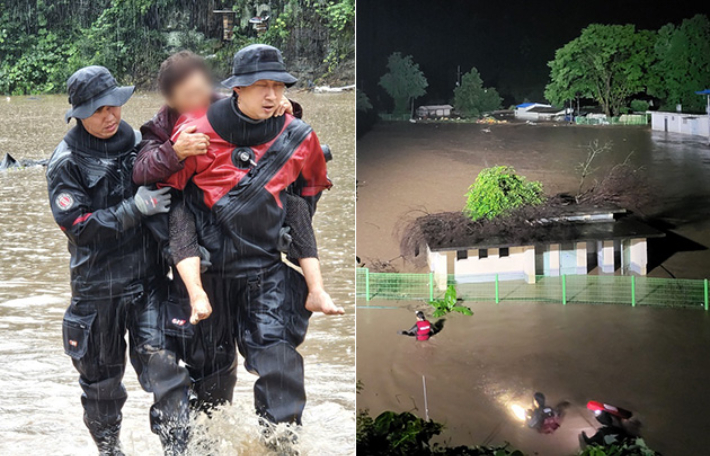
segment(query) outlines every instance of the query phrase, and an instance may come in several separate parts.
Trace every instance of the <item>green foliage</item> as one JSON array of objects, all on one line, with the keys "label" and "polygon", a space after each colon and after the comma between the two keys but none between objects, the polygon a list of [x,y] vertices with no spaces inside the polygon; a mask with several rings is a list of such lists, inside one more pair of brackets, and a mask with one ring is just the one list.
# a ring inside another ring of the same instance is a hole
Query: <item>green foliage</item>
[{"label": "green foliage", "polygon": [[467,201],[464,210],[465,214],[474,220],[483,219],[491,219],[508,213],[512,210],[524,206],[542,204],[545,199],[542,184],[536,181],[529,181],[524,177],[518,175],[512,167],[506,166],[498,166],[485,169],[480,172],[475,181],[470,187],[466,195]]},{"label": "green foliage", "polygon": [[456,288],[453,285],[448,287],[443,299],[429,301],[428,304],[435,308],[434,309],[433,317],[438,318],[442,317],[452,312],[457,312],[469,316],[474,315],[470,308],[458,305]]},{"label": "green foliage", "polygon": [[647,101],[643,100],[632,100],[630,103],[630,107],[631,111],[636,112],[643,112],[647,111],[649,107],[649,103]]},{"label": "green foliage", "polygon": [[368,456],[434,456],[438,455],[455,456],[524,456],[521,452],[507,449],[506,446],[479,446],[471,447],[461,446],[453,448],[431,443],[432,438],[440,434],[444,426],[432,420],[426,421],[408,412],[398,413],[390,411],[385,411],[374,419],[365,411],[361,411],[357,418],[357,451],[359,455]]},{"label": "green foliage", "polygon": [[657,456],[658,453],[649,448],[642,438],[638,438],[632,442],[625,442],[621,444],[615,444],[602,446],[598,445],[589,446],[577,454],[580,456]]},{"label": "green foliage", "polygon": [[[342,63],[354,61],[354,0],[277,0],[270,2],[255,0],[235,0],[234,7],[238,12],[233,42],[222,42],[221,18],[213,13],[215,2],[197,2],[191,0],[36,0],[3,0],[0,9],[0,93],[20,94],[64,91],[67,77],[82,66],[94,64],[106,66],[120,82],[152,87],[161,61],[171,53],[181,49],[189,49],[204,56],[214,56],[210,61],[218,76],[224,76],[229,72],[232,56],[242,46],[257,42],[271,44],[281,48],[291,66],[298,64],[298,70],[318,75],[335,71]],[[265,4],[272,19],[267,33],[259,37],[248,22],[249,18],[262,12]]]},{"label": "green foliage", "polygon": [[414,62],[412,56],[404,56],[399,52],[395,52],[389,56],[387,67],[389,71],[380,78],[379,84],[394,99],[394,114],[399,115],[408,113],[410,100],[423,96],[427,92],[424,90],[428,87],[428,83],[418,64]]},{"label": "green foliage", "polygon": [[546,88],[544,96],[554,104],[560,105],[578,96],[593,98],[601,105],[608,116],[616,116],[627,103],[628,99],[634,95],[645,92],[652,81],[648,78],[649,69],[653,63],[650,58],[656,37],[654,32],[643,30],[637,31],[633,25],[609,25],[593,24],[582,30],[581,35],[570,42],[556,52],[555,59],[548,64],[551,70],[551,81]]},{"label": "green foliage", "polygon": [[474,66],[471,71],[463,76],[461,85],[454,90],[454,107],[465,117],[480,117],[483,113],[497,110],[501,105],[502,99],[494,88],[483,88],[483,81],[478,71]]},{"label": "green foliage", "polygon": [[372,110],[373,107],[368,97],[363,90],[357,89],[356,92],[356,106],[358,111],[366,112]]},{"label": "green foliage", "polygon": [[706,104],[705,97],[695,95],[696,91],[710,88],[710,19],[704,15],[697,15],[692,18],[684,20],[680,26],[669,24],[661,28],[658,33],[658,39],[655,45],[655,54],[657,61],[653,67],[654,83],[649,91],[654,95],[664,99],[665,105],[674,108],[678,104],[682,104],[684,110],[692,112],[704,112]]}]

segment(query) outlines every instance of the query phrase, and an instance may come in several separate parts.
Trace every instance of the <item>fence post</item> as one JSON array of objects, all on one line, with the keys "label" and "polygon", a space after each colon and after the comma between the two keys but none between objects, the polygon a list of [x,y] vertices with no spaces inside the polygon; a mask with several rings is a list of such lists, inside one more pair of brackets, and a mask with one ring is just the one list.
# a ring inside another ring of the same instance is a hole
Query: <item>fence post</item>
[{"label": "fence post", "polygon": [[708,279],[704,279],[704,308],[707,312],[709,310],[710,306],[709,307],[710,301],[709,286]]},{"label": "fence post", "polygon": [[365,285],[366,301],[370,301],[370,285],[369,268],[365,268]]},{"label": "fence post", "polygon": [[567,303],[566,282],[566,275],[562,275],[561,277],[562,283],[562,301],[563,305],[566,305]]},{"label": "fence post", "polygon": [[635,307],[636,305],[636,297],[635,280],[635,276],[632,275],[631,278],[631,295],[632,307]]},{"label": "fence post", "polygon": [[429,276],[429,300],[432,301],[434,300],[434,273],[430,271]]},{"label": "fence post", "polygon": [[497,273],[495,276],[495,303],[498,304],[499,304],[500,301],[499,296],[499,276]]}]

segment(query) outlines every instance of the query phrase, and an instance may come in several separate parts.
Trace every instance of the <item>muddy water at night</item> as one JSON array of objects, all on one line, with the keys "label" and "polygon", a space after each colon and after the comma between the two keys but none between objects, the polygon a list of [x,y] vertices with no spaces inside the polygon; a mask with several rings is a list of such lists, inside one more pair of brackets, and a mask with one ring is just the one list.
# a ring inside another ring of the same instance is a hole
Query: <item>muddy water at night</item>
[{"label": "muddy water at night", "polygon": [[[444,330],[427,345],[395,334],[412,326],[415,303],[371,302],[396,309],[358,309],[358,378],[365,386],[358,400],[358,408],[369,408],[374,415],[384,410],[411,410],[423,417],[422,374],[427,378],[430,416],[447,424],[446,437],[456,444],[502,443],[506,440],[527,453],[553,456],[574,454],[579,431],[592,432],[595,422],[583,405],[590,399],[607,401],[636,411],[645,426],[643,433],[651,446],[667,455],[705,454],[710,441],[706,429],[709,423],[710,396],[703,392],[710,377],[707,355],[710,344],[710,316],[700,311],[528,303],[474,304],[475,317],[449,317]],[[585,157],[589,141],[613,142],[613,150],[603,155],[598,164],[600,174],[627,158],[645,169],[654,198],[642,211],[660,225],[673,229],[670,242],[649,253],[657,265],[648,274],[659,277],[702,278],[710,276],[710,156],[707,139],[651,132],[645,127],[580,127],[541,125],[493,125],[488,134],[479,125],[382,123],[358,141],[358,255],[366,264],[374,259],[390,260],[399,256],[398,243],[393,234],[402,215],[414,211],[455,211],[463,208],[466,190],[482,168],[497,165],[511,165],[528,178],[542,181],[548,193],[573,191],[578,183],[573,170]],[[544,437],[520,426],[510,411],[511,404],[528,405],[535,390],[543,391],[551,402],[569,400],[573,405],[559,432]],[[392,262],[402,270],[414,270],[397,259]]]},{"label": "muddy water at night", "polygon": [[[78,376],[61,347],[61,319],[70,297],[66,240],[53,221],[48,207],[43,168],[0,172],[0,311],[0,441],[0,454],[25,455],[73,455],[96,454],[82,421]],[[308,337],[301,350],[306,362],[306,379],[309,398],[301,436],[304,454],[350,455],[354,453],[355,390],[354,351],[354,167],[354,97],[350,95],[315,95],[292,93],[292,97],[303,104],[307,121],[313,125],[322,142],[330,144],[335,157],[328,169],[336,187],[322,198],[315,221],[326,286],[337,302],[345,306],[347,316],[334,318],[317,316],[312,319]],[[10,152],[15,158],[47,158],[69,127],[62,121],[67,105],[65,96],[35,98],[17,97],[0,105],[0,153]],[[222,455],[268,455],[254,436],[258,430],[252,410],[252,388],[255,377],[245,372],[241,364],[235,404],[209,423],[211,435],[218,435]],[[162,455],[158,438],[150,432],[148,423],[149,395],[141,391],[132,369],[128,366],[125,381],[130,397],[124,409],[123,442],[128,455]],[[151,117],[160,105],[160,98],[153,94],[138,94],[124,107],[124,119],[136,127]]]}]

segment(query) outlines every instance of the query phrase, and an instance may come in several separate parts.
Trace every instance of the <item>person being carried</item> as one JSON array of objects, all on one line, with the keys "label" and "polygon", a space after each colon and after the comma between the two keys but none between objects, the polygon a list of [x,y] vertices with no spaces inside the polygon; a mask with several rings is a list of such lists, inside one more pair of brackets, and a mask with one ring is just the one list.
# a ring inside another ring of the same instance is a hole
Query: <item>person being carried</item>
[{"label": "person being carried", "polygon": [[426,341],[430,339],[430,337],[434,335],[434,331],[432,325],[426,318],[425,314],[421,311],[416,311],[415,313],[417,320],[415,324],[409,330],[403,331],[405,330],[398,331],[398,334],[416,337],[420,341]]},{"label": "person being carried", "polygon": [[[180,115],[206,110],[211,103],[224,97],[212,91],[211,76],[203,58],[189,51],[181,51],[171,56],[162,64],[158,77],[158,85],[167,102],[154,117],[142,127],[143,138],[140,151],[134,167],[134,181],[141,186],[164,181],[184,168],[184,162],[188,157],[204,155],[210,143],[208,135],[194,131],[196,127],[188,127],[179,134],[174,142],[169,138]],[[285,193],[284,204],[286,209],[285,228],[282,234],[280,247],[292,261],[301,267],[309,285],[309,295],[306,305],[308,310],[332,315],[345,313],[342,308],[334,304],[330,296],[324,289],[310,209],[305,200],[292,193]],[[170,246],[171,258],[184,284],[189,297],[192,310],[190,320],[193,325],[210,316],[212,309],[201,283],[200,271],[208,261],[205,250],[200,248],[193,216],[183,203],[177,202],[170,211]],[[303,111],[299,104],[282,97],[272,116],[278,117],[288,113],[301,119]]]}]

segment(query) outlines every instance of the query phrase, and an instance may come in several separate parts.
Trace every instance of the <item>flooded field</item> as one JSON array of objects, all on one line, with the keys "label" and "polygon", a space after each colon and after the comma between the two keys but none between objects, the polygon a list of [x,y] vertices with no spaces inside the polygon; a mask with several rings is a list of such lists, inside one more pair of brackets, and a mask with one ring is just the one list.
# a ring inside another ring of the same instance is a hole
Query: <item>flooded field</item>
[{"label": "flooded field", "polygon": [[[603,401],[632,410],[643,424],[641,432],[650,447],[666,456],[707,455],[710,396],[704,392],[710,379],[710,363],[706,360],[710,341],[710,316],[700,311],[604,306],[518,303],[471,303],[474,317],[454,315],[447,318],[442,332],[427,342],[416,342],[414,338],[397,335],[397,330],[410,328],[414,321],[413,310],[427,308],[423,304],[372,301],[370,305],[399,306],[398,310],[358,307],[358,377],[364,388],[358,397],[358,408],[369,408],[373,416],[384,410],[411,411],[421,417],[425,417],[422,376],[426,376],[429,416],[446,425],[441,439],[455,445],[507,442],[529,455],[570,456],[579,448],[577,437],[582,430],[591,436],[598,424],[585,406],[588,400]],[[514,403],[529,408],[534,391],[542,391],[552,405],[568,400],[571,404],[560,428],[553,435],[542,435],[526,427],[514,417],[510,409]]]},{"label": "flooded field", "polygon": [[542,182],[547,193],[573,192],[578,184],[576,167],[586,158],[588,144],[594,140],[613,144],[613,149],[599,157],[597,177],[629,156],[632,164],[644,168],[652,195],[651,201],[643,210],[644,214],[655,219],[657,225],[674,228],[674,246],[662,245],[655,249],[651,246],[649,255],[654,267],[648,275],[661,277],[704,278],[710,275],[710,205],[703,203],[710,200],[710,149],[705,138],[652,132],[646,127],[598,127],[512,124],[502,125],[381,123],[358,141],[358,255],[364,260],[375,258],[388,260],[399,256],[398,244],[392,234],[398,220],[408,212],[422,210],[433,212],[462,210],[465,200],[464,194],[482,168],[498,165],[511,165],[522,175]]},{"label": "flooded field", "polygon": [[[582,430],[592,432],[596,422],[584,406],[588,400],[603,400],[635,411],[645,426],[642,432],[651,446],[667,456],[705,454],[710,443],[707,432],[710,397],[702,392],[710,379],[710,362],[706,359],[710,342],[710,316],[700,311],[605,306],[514,303],[501,304],[471,303],[475,314],[471,319],[457,315],[448,318],[443,332],[425,344],[395,334],[413,325],[413,310],[422,304],[372,301],[372,305],[392,306],[396,309],[369,309],[361,301],[358,314],[358,378],[365,386],[358,399],[358,408],[369,408],[374,415],[384,410],[411,411],[423,417],[422,375],[426,375],[430,416],[446,424],[445,437],[455,444],[510,443],[527,453],[549,456],[572,455],[578,447],[577,436]],[[520,174],[542,182],[547,193],[571,192],[578,184],[575,168],[585,159],[590,141],[611,142],[614,148],[600,157],[598,175],[628,158],[646,172],[652,196],[642,213],[671,232],[663,243],[649,245],[650,276],[706,279],[710,274],[710,151],[705,138],[653,133],[646,127],[586,127],[518,124],[498,125],[381,123],[358,141],[358,255],[366,264],[375,259],[390,260],[401,270],[413,270],[399,259],[398,241],[392,235],[401,217],[414,211],[461,211],[465,201],[464,193],[483,167],[512,164]],[[553,404],[566,400],[573,403],[561,428],[555,435],[539,435],[518,423],[510,411],[511,404],[529,406],[533,392],[542,390]]]},{"label": "flooded field", "polygon": [[[53,221],[48,207],[44,168],[0,171],[0,283],[0,391],[0,455],[74,455],[95,454],[95,448],[82,422],[78,376],[62,349],[61,320],[70,297],[67,241]],[[318,95],[294,93],[289,95],[304,105],[304,119],[312,125],[322,141],[331,145],[335,160],[329,164],[329,173],[336,186],[321,199],[315,221],[326,287],[337,302],[345,307],[347,314],[342,317],[313,317],[306,342],[301,350],[306,362],[306,384],[309,400],[304,416],[303,449],[306,455],[350,455],[354,453],[355,393],[354,275],[353,264],[354,240],[354,95]],[[38,98],[18,97],[0,103],[0,155],[9,152],[16,158],[46,159],[69,128],[62,119],[68,106],[65,95]],[[240,364],[235,404],[209,423],[211,434],[220,436],[221,455],[267,455],[255,436],[258,430],[252,407],[252,388],[255,377],[247,373]],[[150,432],[148,422],[149,396],[140,389],[132,369],[128,366],[125,381],[130,396],[124,410],[123,442],[127,455],[162,455],[158,438]],[[151,117],[160,106],[160,98],[154,94],[136,94],[124,108],[124,119],[136,128]]]}]

